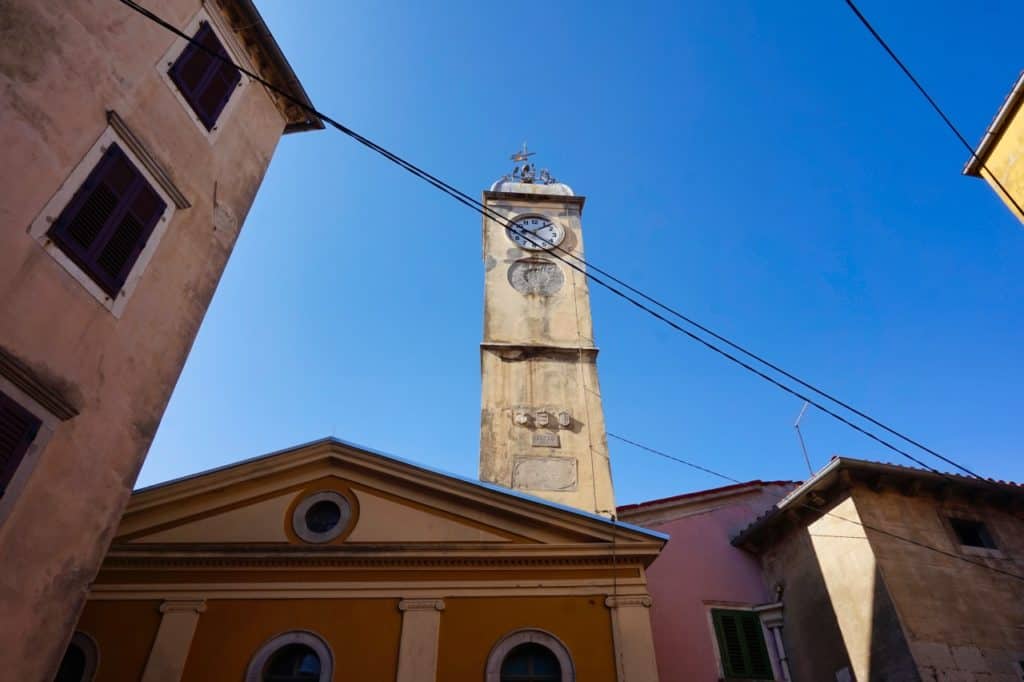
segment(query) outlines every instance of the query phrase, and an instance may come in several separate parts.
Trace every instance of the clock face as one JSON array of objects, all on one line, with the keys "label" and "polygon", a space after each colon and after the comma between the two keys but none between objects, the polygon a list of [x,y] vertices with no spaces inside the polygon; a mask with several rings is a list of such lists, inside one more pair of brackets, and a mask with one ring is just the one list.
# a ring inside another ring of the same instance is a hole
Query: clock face
[{"label": "clock face", "polygon": [[550,219],[542,216],[533,215],[521,217],[515,220],[507,230],[508,237],[519,246],[528,250],[542,250],[549,249],[560,244],[564,238],[565,234],[564,230],[561,226]]}]

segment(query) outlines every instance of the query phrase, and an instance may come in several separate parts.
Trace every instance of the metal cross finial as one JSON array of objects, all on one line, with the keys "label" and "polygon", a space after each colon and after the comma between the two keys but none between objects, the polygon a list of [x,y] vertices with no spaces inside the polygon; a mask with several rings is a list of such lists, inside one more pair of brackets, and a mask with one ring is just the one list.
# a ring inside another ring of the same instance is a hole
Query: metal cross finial
[{"label": "metal cross finial", "polygon": [[529,162],[529,158],[536,153],[528,150],[527,144],[524,140],[521,150],[509,156],[515,163],[513,170],[509,175],[505,176],[505,180],[512,182],[531,183],[538,182],[541,184],[554,184],[556,181],[547,169],[541,169],[539,173],[534,163]]},{"label": "metal cross finial", "polygon": [[529,152],[527,146],[527,144],[524,140],[521,150],[513,154],[510,159],[516,162],[522,162],[527,161],[528,157],[529,157],[535,154],[535,152]]}]

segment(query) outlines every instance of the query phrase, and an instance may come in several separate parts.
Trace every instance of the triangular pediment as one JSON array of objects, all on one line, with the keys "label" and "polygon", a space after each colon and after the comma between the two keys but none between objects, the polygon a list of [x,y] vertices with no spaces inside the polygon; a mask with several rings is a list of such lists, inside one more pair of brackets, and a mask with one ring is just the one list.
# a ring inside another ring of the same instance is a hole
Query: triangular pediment
[{"label": "triangular pediment", "polygon": [[348,514],[343,532],[323,545],[353,548],[413,548],[417,547],[490,548],[544,545],[566,547],[610,542],[658,547],[664,542],[657,534],[559,506],[510,491],[444,474],[332,439],[328,439],[135,492],[131,499],[114,542],[120,547],[275,546],[309,547],[296,531],[303,502],[323,493],[345,501]]}]

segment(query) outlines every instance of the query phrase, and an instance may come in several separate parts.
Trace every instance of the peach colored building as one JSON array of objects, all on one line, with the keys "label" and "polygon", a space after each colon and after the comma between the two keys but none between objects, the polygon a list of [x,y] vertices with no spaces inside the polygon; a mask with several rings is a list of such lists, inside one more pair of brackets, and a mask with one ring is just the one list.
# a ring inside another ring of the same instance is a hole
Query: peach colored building
[{"label": "peach colored building", "polygon": [[[662,682],[712,682],[722,679],[768,679],[787,680],[785,650],[781,640],[779,607],[776,593],[764,580],[757,558],[731,544],[731,538],[769,509],[798,484],[786,481],[750,482],[619,507],[619,519],[668,534],[672,538],[647,572],[652,604],[651,614],[659,676]],[[721,647],[719,635],[736,624],[741,646],[734,651]]]},{"label": "peach colored building", "polygon": [[[3,149],[0,249],[0,609],[0,667],[6,680],[45,680],[53,676],[122,513],[150,443],[238,234],[279,140],[284,133],[322,128],[302,108],[288,104],[232,67],[116,2],[16,0],[4,3],[0,49],[0,145]],[[308,102],[299,82],[250,0],[167,0],[154,5],[162,15],[214,53],[224,55]]]}]

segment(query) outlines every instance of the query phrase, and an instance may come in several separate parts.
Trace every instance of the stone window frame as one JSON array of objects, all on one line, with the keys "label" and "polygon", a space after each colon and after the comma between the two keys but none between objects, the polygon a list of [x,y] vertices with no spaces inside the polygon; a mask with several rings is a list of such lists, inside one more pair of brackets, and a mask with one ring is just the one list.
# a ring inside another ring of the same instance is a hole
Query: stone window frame
[{"label": "stone window frame", "polygon": [[[169,71],[190,42],[184,38],[178,37],[154,65],[161,79],[169,89],[195,126],[211,146],[216,142],[221,131],[242,98],[242,94],[253,81],[241,70],[238,84],[222,110],[212,128],[208,130],[171,77]],[[191,38],[195,36],[202,22],[206,21],[233,62],[251,72],[254,68],[243,50],[239,48],[231,30],[217,11],[207,11],[206,6],[201,6],[181,31]]]},{"label": "stone window frame", "polygon": [[17,470],[9,482],[3,495],[0,499],[0,525],[4,522],[27,485],[32,473],[61,421],[60,417],[44,407],[5,376],[0,375],[0,391],[42,422],[27,451],[22,458]]},{"label": "stone window frame", "polygon": [[537,628],[523,628],[506,633],[492,648],[488,656],[485,672],[485,682],[501,682],[501,667],[508,654],[517,646],[527,643],[534,643],[543,646],[553,653],[558,661],[562,672],[562,682],[575,682],[576,678],[575,667],[569,649],[560,639],[550,632]]},{"label": "stone window frame", "polygon": [[739,603],[734,602],[705,600],[703,604],[705,611],[706,623],[711,640],[718,673],[720,679],[727,679],[722,656],[715,627],[713,614],[713,610],[749,611],[757,614],[761,629],[764,642],[772,669],[773,675],[776,679],[782,679],[780,653],[776,648],[773,637],[766,623],[766,616],[775,618],[776,604],[758,605],[747,602]]},{"label": "stone window frame", "polygon": [[329,682],[333,679],[334,663],[333,654],[325,639],[315,632],[307,630],[292,630],[277,634],[260,646],[254,654],[246,670],[244,682],[263,682],[262,677],[263,669],[272,656],[284,647],[293,644],[302,644],[312,649],[320,659],[321,667],[319,682]]},{"label": "stone window frame", "polygon": [[[162,177],[153,172],[155,160],[140,144],[139,140],[129,132],[119,118],[115,121],[108,116],[108,125],[36,216],[29,229],[29,233],[58,264],[116,318],[121,318],[129,300],[153,257],[177,209],[182,207],[180,193],[176,195],[170,191],[166,174]],[[117,144],[138,171],[165,203],[165,209],[116,296],[110,295],[48,236],[51,227],[71,201],[99,162],[108,147],[113,143]]]},{"label": "stone window frame", "polygon": [[[1006,559],[1007,557],[1001,549],[1004,545],[1001,537],[995,530],[994,525],[988,515],[976,511],[959,505],[943,506],[939,511],[940,521],[952,544],[961,555],[983,558]],[[951,518],[955,518],[983,523],[997,548],[987,548],[970,546],[961,544],[959,536],[951,524]]]},{"label": "stone window frame", "polygon": [[68,650],[72,646],[77,646],[84,656],[85,660],[85,665],[82,676],[78,682],[92,682],[99,666],[100,656],[99,648],[93,637],[82,631],[76,630],[73,634],[68,644]]},{"label": "stone window frame", "polygon": [[[299,538],[307,543],[320,544],[329,542],[337,538],[347,530],[353,518],[352,504],[344,495],[334,490],[321,490],[304,496],[294,509],[292,515],[292,529]],[[329,530],[322,532],[315,532],[307,526],[305,517],[308,510],[315,504],[322,501],[331,501],[337,504],[341,511],[341,516],[337,524]]]}]

